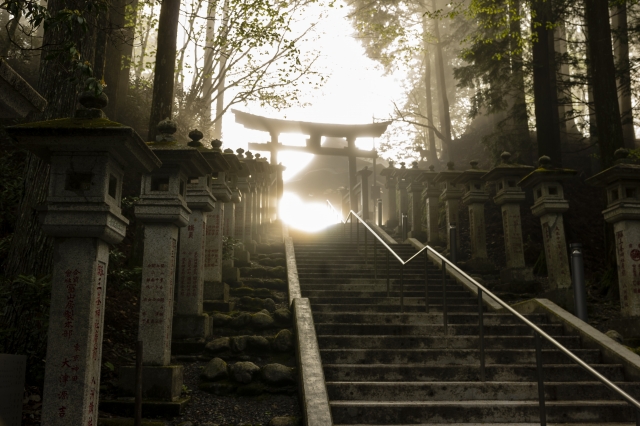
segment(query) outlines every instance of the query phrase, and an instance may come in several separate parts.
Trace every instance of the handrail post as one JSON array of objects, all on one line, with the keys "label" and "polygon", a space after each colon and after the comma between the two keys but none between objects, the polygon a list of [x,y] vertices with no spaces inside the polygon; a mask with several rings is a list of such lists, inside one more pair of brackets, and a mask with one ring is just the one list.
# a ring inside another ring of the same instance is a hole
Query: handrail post
[{"label": "handrail post", "polygon": [[429,301],[428,280],[428,262],[429,260],[427,251],[425,249],[425,270],[424,268],[425,276],[425,312],[429,314]]},{"label": "handrail post", "polygon": [[537,376],[538,382],[539,405],[540,411],[540,426],[546,426],[546,413],[545,400],[544,383],[543,370],[542,357],[540,336],[538,332],[534,330],[534,334],[536,357]]},{"label": "handrail post", "polygon": [[442,263],[442,272],[443,300],[443,316],[444,334],[448,336],[448,323],[447,310],[446,287],[446,264],[443,260]]},{"label": "handrail post", "polygon": [[375,237],[373,240],[373,249],[374,269],[374,280],[377,280],[377,240]]},{"label": "handrail post", "polygon": [[350,222],[350,242],[352,245],[353,241],[353,216],[350,214],[349,218]]},{"label": "handrail post", "polygon": [[389,261],[390,253],[387,249],[386,256],[386,269],[387,289],[387,297],[391,296],[390,295],[390,276]]},{"label": "handrail post", "polygon": [[359,221],[356,221],[356,248],[359,254]]},{"label": "handrail post", "polygon": [[405,312],[404,311],[404,265],[402,262],[400,268],[400,283],[401,287],[400,290],[400,301],[401,313]]},{"label": "handrail post", "polygon": [[480,378],[483,383],[486,379],[485,370],[485,352],[484,329],[483,312],[482,293],[482,289],[478,288],[478,303],[479,325],[479,340],[480,362]]},{"label": "handrail post", "polygon": [[368,265],[368,237],[367,239],[368,233],[366,229],[364,231],[364,242],[365,260],[365,265]]},{"label": "handrail post", "polygon": [[457,250],[458,252],[457,243],[457,229],[455,225],[451,225],[449,230],[450,234],[449,236],[450,244],[450,258],[451,262],[455,265],[457,265]]}]

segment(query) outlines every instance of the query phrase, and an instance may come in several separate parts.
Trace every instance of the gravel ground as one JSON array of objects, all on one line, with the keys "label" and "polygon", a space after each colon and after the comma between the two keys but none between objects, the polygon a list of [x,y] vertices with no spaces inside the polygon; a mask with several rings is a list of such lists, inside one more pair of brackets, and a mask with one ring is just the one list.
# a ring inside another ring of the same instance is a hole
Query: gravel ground
[{"label": "gravel ground", "polygon": [[216,396],[199,390],[198,385],[199,381],[200,367],[204,367],[207,363],[201,362],[185,364],[184,378],[185,384],[191,391],[191,400],[182,416],[173,419],[171,425],[177,425],[183,422],[190,421],[196,426],[209,422],[220,425],[232,424],[237,425],[267,425],[273,417],[288,416],[301,416],[297,395],[279,395],[265,394],[253,397]]}]

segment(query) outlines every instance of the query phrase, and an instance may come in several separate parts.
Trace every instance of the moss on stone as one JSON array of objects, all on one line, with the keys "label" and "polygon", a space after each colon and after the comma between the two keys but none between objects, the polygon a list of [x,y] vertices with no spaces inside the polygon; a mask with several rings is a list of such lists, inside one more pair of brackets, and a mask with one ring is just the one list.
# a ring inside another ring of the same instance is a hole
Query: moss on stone
[{"label": "moss on stone", "polygon": [[69,118],[63,118],[61,119],[57,119],[23,124],[14,126],[16,128],[35,128],[33,129],[42,128],[61,129],[72,128],[89,128],[93,129],[102,128],[130,128],[120,123],[111,121],[105,118],[95,119]]}]

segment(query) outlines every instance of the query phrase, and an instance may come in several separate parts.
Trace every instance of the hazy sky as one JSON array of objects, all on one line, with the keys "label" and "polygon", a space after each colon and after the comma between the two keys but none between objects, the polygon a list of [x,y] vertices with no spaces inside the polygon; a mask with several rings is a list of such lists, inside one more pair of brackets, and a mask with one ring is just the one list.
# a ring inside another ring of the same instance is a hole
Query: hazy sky
[{"label": "hazy sky", "polygon": [[[264,109],[257,105],[237,105],[233,108],[256,114],[274,118],[320,122],[355,124],[370,123],[374,116],[378,119],[387,118],[392,111],[392,101],[402,95],[401,86],[392,76],[384,76],[381,67],[375,62],[366,57],[358,40],[353,37],[354,30],[346,17],[348,10],[347,6],[340,8],[338,2],[335,7],[330,9],[327,16],[321,21],[316,30],[318,38],[312,45],[320,51],[321,56],[317,62],[318,69],[329,79],[322,88],[314,91],[303,100],[311,104],[303,108],[294,108],[278,111]],[[270,139],[268,133],[248,130],[235,123],[233,114],[229,111],[224,117],[223,130],[223,140],[228,147],[247,149],[247,142],[266,142]],[[286,165],[285,180],[289,179],[309,162],[312,156],[307,154],[281,152],[278,161]],[[306,137],[302,135],[282,135],[280,141],[284,143],[294,143],[303,144]],[[367,138],[358,143],[364,148],[371,149],[371,139]],[[267,157],[269,153],[261,153]]]}]

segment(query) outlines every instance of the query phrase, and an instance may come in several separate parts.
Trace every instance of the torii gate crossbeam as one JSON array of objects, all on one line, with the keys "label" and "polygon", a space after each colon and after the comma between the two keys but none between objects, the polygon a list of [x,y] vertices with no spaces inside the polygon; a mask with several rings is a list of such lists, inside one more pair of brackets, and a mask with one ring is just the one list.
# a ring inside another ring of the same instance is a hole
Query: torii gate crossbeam
[{"label": "torii gate crossbeam", "polygon": [[[357,183],[356,166],[356,158],[377,158],[377,151],[360,150],[355,147],[355,140],[359,137],[379,137],[385,132],[391,121],[376,123],[351,125],[307,122],[274,119],[251,114],[236,110],[231,110],[235,115],[236,122],[249,129],[268,132],[271,137],[271,141],[267,143],[249,143],[249,150],[269,151],[271,155],[271,161],[273,165],[277,164],[278,151],[283,150],[297,151],[321,155],[347,156],[349,161],[349,185],[350,203],[352,207],[357,205],[354,189]],[[309,135],[305,147],[284,145],[278,142],[280,133],[292,133]],[[343,148],[329,148],[321,146],[322,137],[335,137],[347,139],[347,146]]]}]

